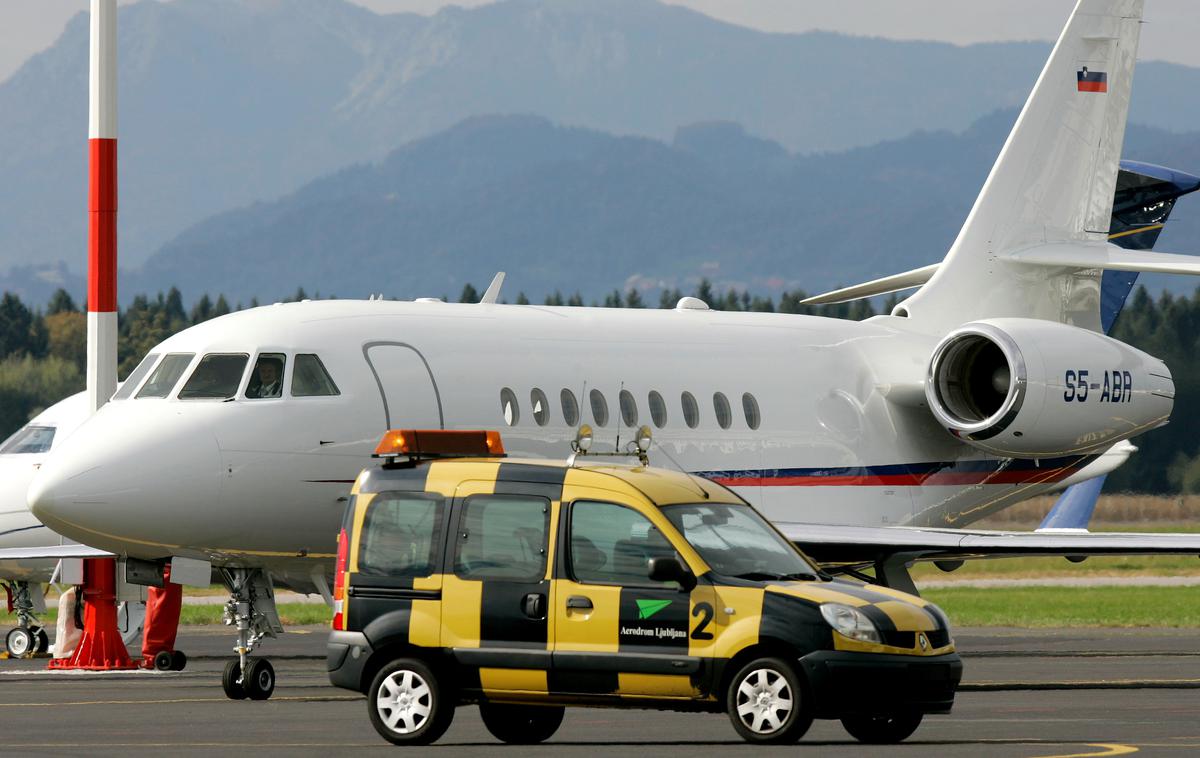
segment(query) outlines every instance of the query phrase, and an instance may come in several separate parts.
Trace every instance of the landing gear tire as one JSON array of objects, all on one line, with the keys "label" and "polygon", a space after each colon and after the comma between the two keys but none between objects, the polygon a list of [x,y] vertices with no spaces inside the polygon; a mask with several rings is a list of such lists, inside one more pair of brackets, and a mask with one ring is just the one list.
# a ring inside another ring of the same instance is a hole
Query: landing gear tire
[{"label": "landing gear tire", "polygon": [[252,700],[266,700],[270,698],[275,688],[276,679],[272,664],[266,658],[259,658],[248,661],[247,670],[243,678],[243,688],[248,698]]},{"label": "landing gear tire", "polygon": [[843,726],[850,735],[861,742],[869,744],[890,744],[899,743],[913,734],[922,722],[923,714],[915,712],[903,712],[887,715],[845,717],[841,721]]},{"label": "landing gear tire", "polygon": [[550,738],[559,728],[564,718],[565,708],[559,707],[479,703],[479,709],[482,720],[490,733],[503,742],[510,744],[538,744]]},{"label": "landing gear tire", "polygon": [[36,653],[45,653],[49,651],[50,643],[48,635],[43,627],[34,627],[30,629],[34,632],[37,642]]},{"label": "landing gear tire", "polygon": [[228,662],[224,669],[222,677],[222,684],[225,694],[229,699],[236,700],[241,700],[246,699],[247,694],[242,684],[239,680],[240,676],[240,664],[239,660],[235,659]]},{"label": "landing gear tire", "polygon": [[27,627],[16,627],[8,632],[5,639],[7,651],[11,657],[20,658],[31,656],[36,650],[38,643],[37,637],[33,630]]},{"label": "landing gear tire", "polygon": [[432,743],[443,735],[452,721],[456,704],[451,694],[444,689],[431,668],[419,659],[401,658],[387,665],[375,676],[367,693],[367,706],[371,723],[384,739],[396,745],[423,745]]},{"label": "landing gear tire", "polygon": [[154,669],[158,671],[172,671],[173,655],[171,651],[161,650],[154,655],[153,663]]},{"label": "landing gear tire", "polygon": [[171,664],[170,669],[174,671],[181,671],[185,668],[187,661],[187,657],[183,651],[176,650],[171,653]]},{"label": "landing gear tire", "polygon": [[758,744],[791,744],[799,740],[811,725],[813,719],[799,678],[790,664],[780,658],[767,657],[751,661],[741,668],[731,679],[727,695],[727,712],[736,731],[747,742]]}]

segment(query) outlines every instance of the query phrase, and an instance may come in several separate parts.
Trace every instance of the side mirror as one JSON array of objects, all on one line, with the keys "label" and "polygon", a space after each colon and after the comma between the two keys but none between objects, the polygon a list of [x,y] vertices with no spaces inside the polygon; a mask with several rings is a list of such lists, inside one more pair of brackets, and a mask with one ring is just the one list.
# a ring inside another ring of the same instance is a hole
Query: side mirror
[{"label": "side mirror", "polygon": [[651,558],[648,562],[648,576],[652,581],[661,582],[675,581],[679,584],[684,592],[689,592],[696,587],[697,581],[695,575],[688,570],[674,557]]}]

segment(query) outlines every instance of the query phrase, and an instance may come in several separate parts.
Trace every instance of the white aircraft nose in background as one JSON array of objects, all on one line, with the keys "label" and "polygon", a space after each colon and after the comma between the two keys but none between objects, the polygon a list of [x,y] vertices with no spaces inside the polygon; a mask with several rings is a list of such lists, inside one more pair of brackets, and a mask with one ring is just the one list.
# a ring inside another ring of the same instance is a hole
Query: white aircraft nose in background
[{"label": "white aircraft nose in background", "polygon": [[[166,555],[163,526],[172,525],[169,537],[180,540],[174,544],[190,544],[198,525],[221,528],[205,518],[210,506],[219,499],[221,486],[221,458],[215,437],[206,423],[203,412],[186,414],[192,418],[170,418],[171,424],[161,423],[176,414],[156,401],[102,408],[50,455],[34,477],[29,489],[29,506],[35,517],[52,528],[69,528],[95,547],[126,553],[132,543],[143,542],[145,557]],[[151,497],[171,492],[171,499],[150,502]]]}]

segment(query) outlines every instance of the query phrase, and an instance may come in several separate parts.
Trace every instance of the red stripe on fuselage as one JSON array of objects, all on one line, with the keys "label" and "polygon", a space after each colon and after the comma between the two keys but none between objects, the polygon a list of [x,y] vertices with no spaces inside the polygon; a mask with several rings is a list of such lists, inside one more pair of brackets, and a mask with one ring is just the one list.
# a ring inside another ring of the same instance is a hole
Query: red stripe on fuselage
[{"label": "red stripe on fuselage", "polygon": [[115,312],[117,307],[116,281],[117,239],[117,141],[113,139],[97,139],[89,139],[89,270],[87,303],[89,312]]},{"label": "red stripe on fuselage", "polygon": [[1078,468],[1060,468],[1041,470],[982,472],[937,472],[923,475],[918,474],[844,476],[746,477],[723,477],[712,479],[717,483],[731,487],[761,486],[765,487],[844,486],[960,486],[984,484],[1020,484],[1053,482],[1058,481],[1076,472]]}]

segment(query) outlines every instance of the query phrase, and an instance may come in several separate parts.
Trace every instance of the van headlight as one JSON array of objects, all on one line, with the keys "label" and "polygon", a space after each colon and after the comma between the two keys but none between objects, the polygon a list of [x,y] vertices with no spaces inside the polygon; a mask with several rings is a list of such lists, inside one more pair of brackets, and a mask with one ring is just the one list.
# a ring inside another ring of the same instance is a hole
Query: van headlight
[{"label": "van headlight", "polygon": [[833,629],[844,636],[859,641],[881,644],[881,638],[877,629],[872,621],[861,611],[851,606],[837,603],[826,603],[819,606],[822,616]]}]

